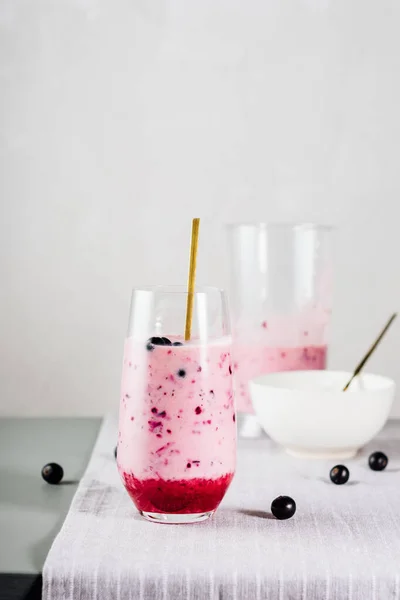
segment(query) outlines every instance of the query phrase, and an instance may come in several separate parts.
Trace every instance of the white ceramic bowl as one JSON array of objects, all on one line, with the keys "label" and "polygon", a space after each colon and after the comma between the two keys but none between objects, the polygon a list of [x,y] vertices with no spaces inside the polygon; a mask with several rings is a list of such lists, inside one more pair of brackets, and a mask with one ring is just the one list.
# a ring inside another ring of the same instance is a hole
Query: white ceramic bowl
[{"label": "white ceramic bowl", "polygon": [[395,382],[387,377],[369,374],[363,374],[355,378],[347,392],[341,391],[352,374],[346,372],[324,371],[313,371],[282,372],[264,375],[250,381],[250,391],[255,412],[265,432],[275,441],[284,446],[287,452],[292,455],[305,458],[335,458],[339,459],[352,457],[382,429],[390,413],[395,391]]}]

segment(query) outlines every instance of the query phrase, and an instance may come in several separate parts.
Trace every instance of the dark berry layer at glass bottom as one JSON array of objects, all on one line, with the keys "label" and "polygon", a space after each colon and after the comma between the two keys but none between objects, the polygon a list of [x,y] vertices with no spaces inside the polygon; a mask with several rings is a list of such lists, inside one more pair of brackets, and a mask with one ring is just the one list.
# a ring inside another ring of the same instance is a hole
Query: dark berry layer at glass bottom
[{"label": "dark berry layer at glass bottom", "polygon": [[138,480],[133,475],[124,472],[122,475],[125,487],[139,511],[158,513],[191,514],[213,511],[217,508],[224,496],[233,478],[233,472],[216,479],[208,479],[196,478],[188,480],[174,480],[152,479]]}]

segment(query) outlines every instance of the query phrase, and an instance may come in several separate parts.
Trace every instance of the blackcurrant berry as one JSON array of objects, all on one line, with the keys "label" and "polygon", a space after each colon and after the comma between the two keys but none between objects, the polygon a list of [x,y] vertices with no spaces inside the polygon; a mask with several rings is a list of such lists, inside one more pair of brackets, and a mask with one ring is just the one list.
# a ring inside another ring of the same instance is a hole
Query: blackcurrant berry
[{"label": "blackcurrant berry", "polygon": [[43,478],[47,483],[52,484],[57,484],[63,479],[64,472],[62,467],[56,463],[47,463],[42,469],[41,473]]},{"label": "blackcurrant berry", "polygon": [[346,483],[348,481],[350,473],[346,466],[342,465],[336,465],[331,469],[330,474],[330,478],[333,483],[337,485],[341,485]]},{"label": "blackcurrant berry", "polygon": [[291,518],[295,514],[296,510],[296,504],[294,500],[290,497],[286,496],[279,496],[272,501],[271,508],[271,512],[277,519],[281,520],[285,520]]},{"label": "blackcurrant berry", "polygon": [[382,452],[380,451],[376,451],[369,456],[369,465],[372,470],[377,471],[381,471],[385,469],[389,461],[387,456]]}]

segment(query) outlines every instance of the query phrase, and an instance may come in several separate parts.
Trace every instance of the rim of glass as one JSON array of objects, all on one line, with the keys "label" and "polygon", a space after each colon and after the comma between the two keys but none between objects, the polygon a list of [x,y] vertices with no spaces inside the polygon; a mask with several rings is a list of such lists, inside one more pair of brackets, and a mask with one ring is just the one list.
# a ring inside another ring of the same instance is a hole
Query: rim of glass
[{"label": "rim of glass", "polygon": [[[134,286],[132,289],[132,294],[136,292],[151,292],[149,293],[162,292],[172,294],[183,295],[187,295],[188,290],[186,285],[148,285],[146,286]],[[212,293],[225,294],[225,290],[216,286],[207,286],[199,285],[195,287],[194,295]]]},{"label": "rim of glass", "polygon": [[336,225],[331,225],[320,223],[296,221],[291,222],[267,221],[251,221],[247,222],[238,222],[225,224],[228,229],[233,229],[243,227],[249,227],[271,229],[305,230],[328,231],[336,230]]}]

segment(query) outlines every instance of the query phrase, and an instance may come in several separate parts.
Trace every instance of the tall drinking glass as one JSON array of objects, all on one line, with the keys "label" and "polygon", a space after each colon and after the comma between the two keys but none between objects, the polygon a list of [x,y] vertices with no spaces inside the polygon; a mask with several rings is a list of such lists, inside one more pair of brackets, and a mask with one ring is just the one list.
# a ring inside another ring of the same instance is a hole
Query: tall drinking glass
[{"label": "tall drinking glass", "polygon": [[253,413],[247,382],[256,376],[277,371],[320,369],[326,368],[328,333],[332,302],[332,267],[331,228],[309,224],[256,224],[228,225],[231,263],[231,301],[233,317],[233,340],[234,374],[237,410],[246,413]]},{"label": "tall drinking glass", "polygon": [[128,331],[124,353],[117,456],[118,469],[125,487],[140,513],[148,520],[167,523],[191,523],[204,520],[211,516],[222,500],[234,475],[236,458],[236,423],[232,384],[231,333],[224,291],[214,288],[198,288],[194,295],[194,303],[191,341],[183,341],[187,295],[186,289],[177,287],[156,287],[133,290]]}]

